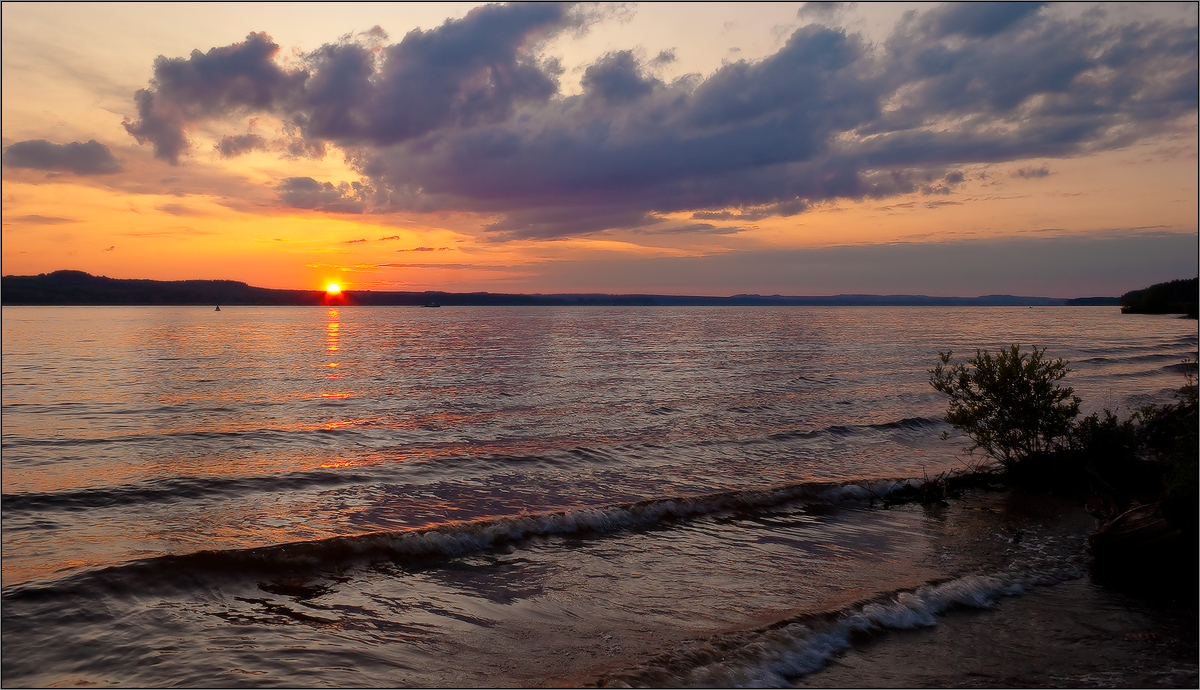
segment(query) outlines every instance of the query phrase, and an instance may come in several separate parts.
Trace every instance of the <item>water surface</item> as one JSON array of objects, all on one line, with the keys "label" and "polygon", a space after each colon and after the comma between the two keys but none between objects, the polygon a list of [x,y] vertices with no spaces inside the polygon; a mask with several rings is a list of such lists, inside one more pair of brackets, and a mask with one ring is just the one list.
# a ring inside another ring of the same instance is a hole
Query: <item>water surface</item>
[{"label": "water surface", "polygon": [[[1002,577],[993,595],[1071,578],[1082,554],[1032,538],[1022,543],[1051,559],[1009,552],[1010,535],[910,508],[879,511],[871,501],[902,480],[976,463],[960,452],[965,441],[940,421],[946,403],[926,382],[938,351],[1035,345],[1072,362],[1069,378],[1088,411],[1169,401],[1183,381],[1177,364],[1196,351],[1195,323],[1167,317],[1120,315],[1115,308],[249,308],[3,308],[3,676],[6,684],[225,685],[523,685],[603,676],[686,641],[849,605],[950,578],[987,597],[992,585],[964,578]],[[945,541],[972,530],[997,549],[944,549]]]}]

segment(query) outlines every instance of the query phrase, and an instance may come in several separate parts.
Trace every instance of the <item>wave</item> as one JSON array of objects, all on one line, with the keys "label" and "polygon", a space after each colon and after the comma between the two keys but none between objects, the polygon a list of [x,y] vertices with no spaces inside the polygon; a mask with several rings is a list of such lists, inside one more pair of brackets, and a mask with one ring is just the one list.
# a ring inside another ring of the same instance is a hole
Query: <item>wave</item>
[{"label": "wave", "polygon": [[[81,488],[47,492],[21,492],[0,494],[0,505],[7,514],[38,511],[78,511],[87,509],[246,495],[256,493],[328,488],[364,483],[394,481],[420,473],[416,466],[420,464],[453,462],[462,470],[478,463],[485,468],[504,467],[525,463],[537,463],[555,467],[574,466],[581,462],[591,464],[610,464],[619,460],[619,456],[649,451],[663,453],[669,450],[655,443],[605,449],[577,447],[539,454],[444,455],[398,464],[383,463],[367,465],[367,469],[354,472],[311,470],[283,474],[234,477],[188,476],[159,479],[108,487]],[[836,425],[814,430],[781,432],[765,437],[740,439],[704,440],[683,444],[687,446],[708,446],[730,444],[739,446],[831,436],[847,437],[864,432],[892,431],[897,432],[920,431],[945,424],[941,419],[914,417],[883,423],[860,425]],[[42,444],[66,444],[68,441],[37,441]],[[103,440],[86,440],[82,443],[103,443]],[[437,444],[425,444],[422,448],[430,448]]]},{"label": "wave", "polygon": [[149,586],[168,584],[189,586],[199,578],[228,574],[240,577],[252,574],[297,574],[378,561],[420,564],[474,553],[485,552],[534,538],[562,535],[606,535],[632,530],[665,527],[672,523],[724,512],[753,513],[800,501],[824,506],[880,500],[890,494],[919,488],[923,483],[916,479],[881,479],[853,483],[809,482],[761,490],[728,491],[705,495],[650,499],[631,503],[473,520],[398,531],[383,531],[243,549],[208,550],[179,555],[165,555],[71,575],[54,583],[25,583],[4,587],[4,596],[19,598],[45,596],[76,591],[88,591],[100,586],[109,591],[136,591]]},{"label": "wave", "polygon": [[864,431],[904,431],[924,429],[945,424],[942,419],[925,417],[913,417],[895,421],[871,424],[855,425],[835,425],[819,429],[803,431],[798,430],[775,433],[770,436],[769,440],[787,440],[819,437],[828,435],[837,436],[849,436]]},{"label": "wave", "polygon": [[0,503],[7,514],[30,511],[74,511],[107,507],[179,500],[187,500],[270,491],[291,491],[317,487],[328,487],[363,482],[373,478],[367,473],[347,473],[324,470],[317,470],[279,475],[237,477],[179,477],[111,487],[81,489],[50,492],[29,492],[5,494],[0,498]]},{"label": "wave", "polygon": [[835,656],[851,648],[855,643],[893,631],[935,626],[940,616],[955,608],[990,609],[1000,598],[1021,595],[1036,587],[1052,585],[1082,576],[1084,570],[1078,563],[1060,562],[1033,567],[1016,567],[990,575],[971,575],[940,582],[932,582],[913,590],[896,591],[834,612],[785,620],[757,630],[721,635],[663,654],[638,667],[600,678],[599,687],[790,687],[792,679],[821,669]]}]

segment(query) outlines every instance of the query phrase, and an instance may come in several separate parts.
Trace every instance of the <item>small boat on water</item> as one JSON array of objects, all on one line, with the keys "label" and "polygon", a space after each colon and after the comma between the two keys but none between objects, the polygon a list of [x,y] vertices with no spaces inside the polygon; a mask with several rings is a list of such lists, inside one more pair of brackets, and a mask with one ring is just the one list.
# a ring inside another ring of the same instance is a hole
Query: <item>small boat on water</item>
[{"label": "small boat on water", "polygon": [[442,306],[436,302],[427,302],[429,303],[421,304],[422,308],[439,308]]},{"label": "small boat on water", "polygon": [[221,309],[218,304],[218,306],[216,306],[215,311],[219,312]]}]

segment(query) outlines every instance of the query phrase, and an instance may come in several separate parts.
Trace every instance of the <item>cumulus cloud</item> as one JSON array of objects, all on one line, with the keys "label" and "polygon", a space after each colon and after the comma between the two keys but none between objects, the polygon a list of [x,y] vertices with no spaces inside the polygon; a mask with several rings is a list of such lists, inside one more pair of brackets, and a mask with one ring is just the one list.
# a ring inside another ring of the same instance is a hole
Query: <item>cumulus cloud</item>
[{"label": "cumulus cloud", "polygon": [[[564,237],[613,229],[678,231],[660,216],[685,211],[698,220],[746,220],[802,212],[815,203],[838,198],[884,198],[902,194],[951,195],[963,181],[960,166],[1076,155],[1128,145],[1172,126],[1197,109],[1197,27],[1154,22],[1115,24],[1097,12],[1069,19],[1035,4],[950,4],[905,16],[888,40],[875,45],[846,30],[813,24],[797,29],[777,52],[760,60],[730,62],[709,76],[691,75],[667,84],[653,75],[670,54],[643,60],[630,50],[611,51],[583,70],[581,95],[561,96],[562,66],[537,52],[547,39],[591,22],[579,8],[537,3],[481,7],[429,31],[414,30],[390,46],[382,34],[346,38],[308,53],[301,65],[286,69],[274,60],[279,47],[264,34],[251,34],[244,42],[183,58],[158,58],[153,85],[137,93],[138,116],[126,128],[164,160],[177,164],[187,148],[187,130],[201,121],[267,112],[285,121],[299,151],[341,147],[363,180],[339,185],[292,177],[277,188],[284,204],[328,211],[466,211],[494,216],[486,229],[495,239]],[[837,8],[809,3],[800,14],[819,19],[836,15]]]},{"label": "cumulus cloud", "polygon": [[57,144],[41,139],[34,139],[14,143],[4,149],[3,164],[8,167],[72,173],[78,175],[93,175],[117,173],[121,171],[122,167],[107,146],[92,139],[85,143],[71,142],[64,144]]},{"label": "cumulus cloud", "polygon": [[141,143],[152,143],[156,158],[175,164],[190,145],[186,131],[191,124],[210,118],[246,113],[270,113],[287,106],[308,77],[305,71],[289,71],[279,66],[273,59],[280,49],[265,33],[250,33],[244,42],[212,49],[205,53],[195,49],[188,59],[160,56],[155,60],[152,88],[138,90],[134,96],[138,114],[138,120],[127,120],[123,127]]},{"label": "cumulus cloud", "polygon": [[634,56],[632,51],[626,50],[607,54],[597,62],[586,69],[582,81],[585,92],[600,98],[609,103],[629,103],[650,94],[656,86],[662,84],[658,80],[646,77],[641,66]]}]

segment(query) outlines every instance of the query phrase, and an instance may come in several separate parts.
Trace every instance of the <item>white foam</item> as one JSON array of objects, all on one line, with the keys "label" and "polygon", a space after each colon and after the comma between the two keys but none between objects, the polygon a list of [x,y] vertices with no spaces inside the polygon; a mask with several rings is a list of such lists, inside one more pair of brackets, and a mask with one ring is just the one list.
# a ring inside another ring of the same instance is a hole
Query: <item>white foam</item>
[{"label": "white foam", "polygon": [[936,626],[938,617],[953,607],[989,608],[1000,598],[1022,594],[1034,586],[1052,584],[1080,576],[1078,569],[1060,567],[1046,572],[1009,571],[987,576],[972,575],[900,593],[887,601],[870,603],[848,613],[829,625],[818,630],[796,623],[762,633],[758,640],[741,648],[732,659],[697,668],[680,680],[688,686],[737,687],[788,687],[789,679],[815,671],[825,666],[832,657],[850,648],[854,633],[876,634],[892,630]]}]

